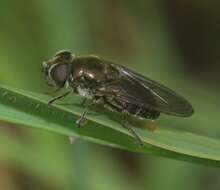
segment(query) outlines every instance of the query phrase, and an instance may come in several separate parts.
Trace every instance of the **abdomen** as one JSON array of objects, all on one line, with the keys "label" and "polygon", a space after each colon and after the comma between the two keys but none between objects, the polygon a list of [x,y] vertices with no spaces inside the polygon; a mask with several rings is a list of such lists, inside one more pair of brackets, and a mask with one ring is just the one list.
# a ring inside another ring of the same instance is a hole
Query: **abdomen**
[{"label": "abdomen", "polygon": [[160,114],[160,112],[150,109],[143,107],[138,106],[132,103],[126,102],[124,102],[120,101],[115,98],[103,97],[104,103],[107,108],[113,111],[120,112],[126,111],[130,114],[136,117],[139,117],[149,119],[153,119],[153,120],[158,118]]}]

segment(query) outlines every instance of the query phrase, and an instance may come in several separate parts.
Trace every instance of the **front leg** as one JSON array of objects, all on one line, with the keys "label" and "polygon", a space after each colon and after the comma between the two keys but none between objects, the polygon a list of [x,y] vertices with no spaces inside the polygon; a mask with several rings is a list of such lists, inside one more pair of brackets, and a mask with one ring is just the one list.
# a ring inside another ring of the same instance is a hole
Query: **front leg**
[{"label": "front leg", "polygon": [[71,93],[73,91],[69,91],[59,96],[52,98],[48,103],[48,105],[50,105],[56,101],[65,97]]}]

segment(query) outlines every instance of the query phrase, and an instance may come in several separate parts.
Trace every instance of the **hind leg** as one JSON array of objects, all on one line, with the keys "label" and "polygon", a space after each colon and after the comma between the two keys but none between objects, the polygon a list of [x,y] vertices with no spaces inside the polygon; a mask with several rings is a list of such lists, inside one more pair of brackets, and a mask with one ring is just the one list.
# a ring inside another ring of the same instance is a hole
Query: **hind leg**
[{"label": "hind leg", "polygon": [[122,115],[122,126],[130,132],[134,137],[139,145],[142,147],[144,146],[144,144],[140,137],[139,137],[133,128],[133,126],[131,126],[127,120],[127,113],[123,112]]}]

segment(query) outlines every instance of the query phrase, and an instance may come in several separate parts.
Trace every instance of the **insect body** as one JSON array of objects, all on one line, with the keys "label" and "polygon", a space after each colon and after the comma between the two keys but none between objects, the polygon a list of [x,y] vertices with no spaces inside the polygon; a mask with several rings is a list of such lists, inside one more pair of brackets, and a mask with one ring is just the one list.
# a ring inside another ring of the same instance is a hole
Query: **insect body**
[{"label": "insect body", "polygon": [[132,126],[126,120],[127,115],[132,115],[136,117],[150,119],[154,120],[159,117],[160,113],[183,117],[187,117],[193,115],[193,109],[189,102],[175,92],[160,84],[125,67],[118,65],[95,56],[76,56],[68,51],[60,51],[53,58],[47,61],[43,62],[43,71],[46,77],[48,84],[55,87],[60,88],[66,87],[71,90],[60,96],[53,98],[48,104],[52,104],[53,102],[66,96],[72,92],[76,93],[85,98],[82,104],[84,105],[87,99],[91,99],[92,100],[90,104],[86,106],[85,110],[77,122],[78,128],[82,123],[90,105],[96,103],[100,103],[109,109],[115,111],[122,113],[122,126],[128,129],[134,136],[141,145],[143,145],[142,141],[135,132]]}]

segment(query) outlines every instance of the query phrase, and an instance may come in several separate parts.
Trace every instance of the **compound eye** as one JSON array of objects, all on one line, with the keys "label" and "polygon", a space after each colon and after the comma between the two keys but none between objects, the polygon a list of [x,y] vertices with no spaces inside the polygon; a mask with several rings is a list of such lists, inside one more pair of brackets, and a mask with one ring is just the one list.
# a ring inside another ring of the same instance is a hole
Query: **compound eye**
[{"label": "compound eye", "polygon": [[54,80],[57,85],[62,86],[64,85],[67,79],[68,66],[65,64],[60,64],[56,66],[51,70],[51,76],[53,80]]}]

